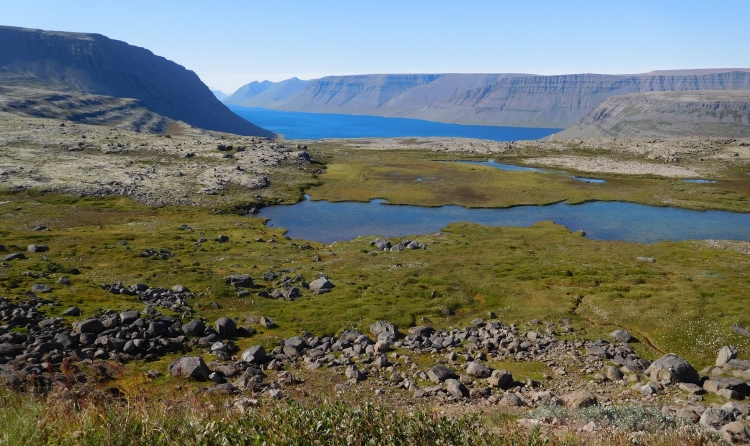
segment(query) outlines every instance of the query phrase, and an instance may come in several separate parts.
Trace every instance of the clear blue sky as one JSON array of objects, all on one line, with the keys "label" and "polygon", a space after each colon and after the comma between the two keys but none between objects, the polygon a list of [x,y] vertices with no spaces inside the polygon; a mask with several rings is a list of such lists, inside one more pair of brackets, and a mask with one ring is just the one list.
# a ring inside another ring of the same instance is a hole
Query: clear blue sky
[{"label": "clear blue sky", "polygon": [[545,74],[581,73],[637,73],[660,69],[750,67],[750,0],[741,0],[557,1],[388,0],[366,1],[350,0],[182,1],[167,0],[0,0],[0,24],[54,30],[100,33],[153,51],[196,72],[210,87],[229,93],[249,81],[267,79],[276,81],[295,76],[306,79],[329,75],[376,73],[515,72]]}]

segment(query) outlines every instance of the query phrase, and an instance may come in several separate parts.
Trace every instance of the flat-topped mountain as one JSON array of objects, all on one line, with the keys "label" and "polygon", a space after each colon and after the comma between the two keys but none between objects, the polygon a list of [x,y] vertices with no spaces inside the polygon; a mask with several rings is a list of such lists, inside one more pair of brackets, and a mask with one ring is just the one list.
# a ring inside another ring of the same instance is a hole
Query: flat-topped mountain
[{"label": "flat-topped mountain", "polygon": [[0,86],[39,88],[70,93],[75,92],[139,100],[142,105],[157,114],[201,128],[251,136],[274,136],[271,132],[256,126],[234,114],[220,102],[196,74],[175,63],[142,48],[96,34],[59,32],[0,26]]},{"label": "flat-topped mountain", "polygon": [[580,123],[552,136],[552,139],[593,138],[613,136],[646,137],[687,136],[707,136],[746,137],[750,136],[750,90],[705,90],[701,91],[661,92],[634,93],[609,98],[590,113]]},{"label": "flat-topped mountain", "polygon": [[712,69],[708,70],[678,70],[629,75],[578,74],[547,76],[528,74],[400,74],[332,76],[302,82],[302,88],[297,91],[291,90],[286,94],[266,95],[275,87],[270,87],[264,92],[243,100],[233,95],[224,102],[233,104],[302,112],[358,114],[412,118],[464,124],[565,128],[575,124],[609,97],[638,92],[750,89],[750,69]]}]

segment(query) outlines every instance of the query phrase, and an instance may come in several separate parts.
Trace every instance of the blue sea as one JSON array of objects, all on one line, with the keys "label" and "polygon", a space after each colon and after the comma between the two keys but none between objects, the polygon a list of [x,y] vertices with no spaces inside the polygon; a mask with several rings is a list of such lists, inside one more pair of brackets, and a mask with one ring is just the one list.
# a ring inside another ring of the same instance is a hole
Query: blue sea
[{"label": "blue sea", "polygon": [[563,129],[489,126],[451,124],[413,119],[358,115],[330,114],[294,112],[236,106],[228,106],[234,113],[259,126],[282,135],[287,139],[307,139],[316,140],[328,138],[402,137],[459,137],[484,139],[498,141],[510,141],[539,139],[557,132]]}]

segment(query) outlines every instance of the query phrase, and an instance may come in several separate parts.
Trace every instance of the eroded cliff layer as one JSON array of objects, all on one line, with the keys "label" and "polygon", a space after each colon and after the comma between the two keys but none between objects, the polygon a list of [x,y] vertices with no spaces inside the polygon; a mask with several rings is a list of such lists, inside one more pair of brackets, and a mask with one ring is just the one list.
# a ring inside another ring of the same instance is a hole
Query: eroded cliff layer
[{"label": "eroded cliff layer", "polygon": [[0,26],[0,85],[17,87],[21,86],[68,92],[78,92],[122,98],[136,98],[149,110],[174,120],[182,121],[196,127],[244,135],[269,136],[273,134],[237,116],[218,100],[196,74],[175,63],[142,48],[96,34],[69,33]]},{"label": "eroded cliff layer", "polygon": [[466,124],[564,128],[575,124],[609,97],[638,92],[750,89],[750,70],[743,69],[665,71],[634,75],[577,74],[552,76],[521,74],[428,74],[333,76],[308,81],[304,88],[285,96],[276,94],[272,99],[263,93],[234,104],[303,112],[357,114],[402,117]]},{"label": "eroded cliff layer", "polygon": [[590,113],[580,123],[552,136],[553,139],[583,138],[615,136],[646,137],[692,136],[710,136],[745,137],[750,136],[750,90],[706,90],[683,92],[651,92],[630,94],[609,98]]}]

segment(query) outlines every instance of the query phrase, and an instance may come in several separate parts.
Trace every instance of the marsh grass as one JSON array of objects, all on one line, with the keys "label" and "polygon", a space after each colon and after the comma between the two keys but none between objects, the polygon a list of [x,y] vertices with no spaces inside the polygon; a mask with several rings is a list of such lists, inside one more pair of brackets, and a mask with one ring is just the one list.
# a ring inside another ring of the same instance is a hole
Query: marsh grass
[{"label": "marsh grass", "polygon": [[615,408],[594,408],[579,412],[550,408],[537,410],[529,415],[541,418],[555,417],[566,422],[593,421],[610,428],[594,434],[552,429],[523,428],[507,417],[487,416],[477,413],[446,415],[427,408],[408,410],[373,404],[349,404],[325,401],[314,404],[290,401],[282,402],[261,402],[259,406],[240,411],[235,409],[232,400],[221,398],[204,398],[194,394],[182,396],[172,395],[125,400],[112,398],[102,393],[89,392],[85,395],[57,392],[41,397],[15,394],[0,389],[0,443],[4,445],[32,444],[37,445],[282,445],[625,445],[633,444],[682,445],[702,445],[715,443],[717,439],[697,428],[684,429],[680,424],[653,411]]}]

